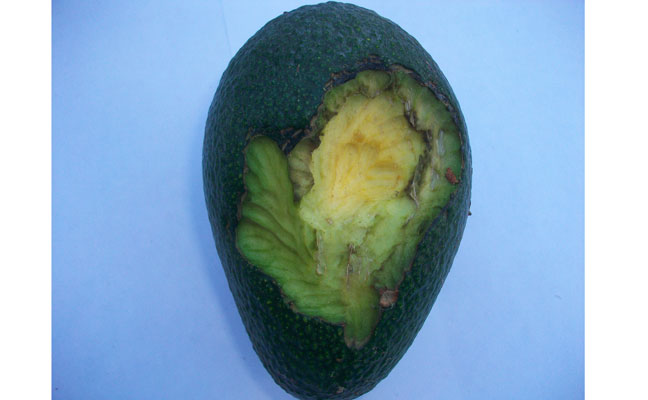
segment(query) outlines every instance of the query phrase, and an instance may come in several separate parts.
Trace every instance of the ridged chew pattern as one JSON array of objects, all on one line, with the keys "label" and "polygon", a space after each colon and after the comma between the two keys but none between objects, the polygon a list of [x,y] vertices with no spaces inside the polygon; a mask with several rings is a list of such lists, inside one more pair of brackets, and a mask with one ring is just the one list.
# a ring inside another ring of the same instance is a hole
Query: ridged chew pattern
[{"label": "ridged chew pattern", "polygon": [[[203,150],[203,174],[206,200],[217,249],[238,309],[256,352],[277,383],[293,395],[305,399],[352,399],[368,391],[387,375],[411,344],[426,318],[451,266],[465,226],[470,198],[471,160],[466,128],[457,102],[446,80],[435,63],[417,41],[392,22],[368,10],[348,4],[327,3],[315,6],[305,6],[272,20],[251,38],[234,57],[223,75],[209,112]],[[254,134],[263,134],[280,144],[294,143],[302,137],[323,98],[326,84],[338,73],[352,74],[365,69],[379,69],[395,63],[411,70],[445,103],[461,134],[463,165],[456,191],[423,238],[411,268],[400,285],[398,301],[384,312],[370,341],[358,351],[345,346],[342,328],[295,313],[283,300],[280,290],[272,280],[244,260],[235,245],[235,230],[238,220],[238,209],[243,193],[244,148]]]}]

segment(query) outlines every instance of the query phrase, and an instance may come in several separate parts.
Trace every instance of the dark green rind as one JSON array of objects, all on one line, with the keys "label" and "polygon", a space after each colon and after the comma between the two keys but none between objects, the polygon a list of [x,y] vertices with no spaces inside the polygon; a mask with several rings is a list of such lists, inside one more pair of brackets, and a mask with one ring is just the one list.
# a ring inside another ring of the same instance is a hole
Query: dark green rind
[{"label": "dark green rind", "polygon": [[[302,399],[351,399],[369,391],[389,373],[411,344],[424,322],[443,284],[458,248],[468,214],[472,170],[470,148],[464,120],[457,101],[448,83],[436,64],[417,41],[392,22],[368,10],[348,4],[328,3],[314,6],[305,6],[270,21],[245,44],[231,61],[222,78],[209,111],[203,150],[203,173],[206,202],[217,249],[240,314],[256,352],[277,383],[290,393]],[[295,313],[284,301],[279,288],[270,278],[245,261],[235,246],[235,230],[239,215],[239,206],[243,192],[244,148],[253,134],[266,134],[280,145],[301,139],[303,134],[290,138],[296,131],[307,128],[323,97],[325,84],[330,81],[334,73],[355,72],[375,66],[376,55],[383,65],[398,64],[416,72],[422,80],[447,106],[460,130],[464,165],[456,192],[424,236],[410,270],[400,286],[398,301],[384,312],[371,340],[359,350],[352,350],[345,345],[342,327]]]}]

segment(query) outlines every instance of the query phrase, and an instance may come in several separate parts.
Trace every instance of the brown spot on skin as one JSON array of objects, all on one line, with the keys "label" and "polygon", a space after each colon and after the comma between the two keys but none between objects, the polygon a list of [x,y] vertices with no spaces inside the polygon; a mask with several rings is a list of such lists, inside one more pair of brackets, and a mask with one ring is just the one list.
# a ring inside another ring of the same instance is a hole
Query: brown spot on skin
[{"label": "brown spot on skin", "polygon": [[394,290],[382,289],[381,291],[379,303],[381,307],[386,308],[391,306],[392,305],[397,301],[398,297],[398,290]]},{"label": "brown spot on skin", "polygon": [[458,184],[459,182],[457,178],[451,169],[452,168],[447,168],[446,171],[445,176],[448,181],[453,184]]}]

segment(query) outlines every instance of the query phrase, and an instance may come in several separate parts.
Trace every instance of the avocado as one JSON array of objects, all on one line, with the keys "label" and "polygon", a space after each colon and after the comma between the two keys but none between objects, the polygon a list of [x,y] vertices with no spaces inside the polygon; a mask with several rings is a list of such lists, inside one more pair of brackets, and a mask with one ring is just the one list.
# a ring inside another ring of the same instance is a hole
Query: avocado
[{"label": "avocado", "polygon": [[207,209],[218,253],[241,317],[256,353],[275,381],[285,390],[300,399],[353,399],[369,391],[391,371],[413,341],[425,321],[449,271],[460,242],[469,212],[472,169],[470,148],[464,119],[451,87],[432,58],[416,40],[392,22],[367,9],[348,4],[332,2],[299,8],[273,19],[247,41],[230,62],[221,79],[208,114],[203,149],[203,177]]}]

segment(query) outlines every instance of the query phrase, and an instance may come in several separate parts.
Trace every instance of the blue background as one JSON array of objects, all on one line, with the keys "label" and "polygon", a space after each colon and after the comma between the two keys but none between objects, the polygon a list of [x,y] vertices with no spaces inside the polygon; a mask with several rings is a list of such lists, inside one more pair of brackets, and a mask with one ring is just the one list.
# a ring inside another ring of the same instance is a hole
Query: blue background
[{"label": "blue background", "polygon": [[[53,2],[53,170],[52,216],[53,220],[53,398],[58,399],[290,399],[273,381],[254,354],[234,305],[212,239],[202,192],[201,147],[207,111],[222,73],[231,57],[265,22],[300,5],[294,1],[127,1],[93,2],[60,0]],[[583,103],[583,2],[563,1],[357,2],[396,22],[420,41],[441,67],[459,99],[469,129],[474,165],[472,211],[457,258],[434,308],[410,350],[387,378],[363,399],[579,399],[584,392],[583,185]]]}]

